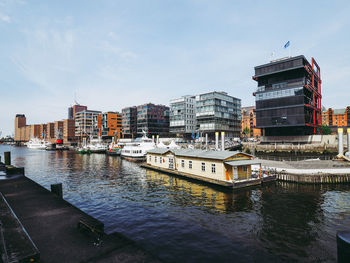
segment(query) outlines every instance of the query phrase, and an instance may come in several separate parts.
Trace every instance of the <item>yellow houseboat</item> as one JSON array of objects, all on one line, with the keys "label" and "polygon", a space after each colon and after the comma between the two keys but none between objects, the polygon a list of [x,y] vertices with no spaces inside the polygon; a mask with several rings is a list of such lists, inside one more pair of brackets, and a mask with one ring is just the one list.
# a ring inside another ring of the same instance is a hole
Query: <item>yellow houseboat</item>
[{"label": "yellow houseboat", "polygon": [[[214,184],[236,188],[253,185],[260,184],[263,182],[275,180],[275,177],[268,172],[262,171],[261,166],[261,162],[253,157],[252,155],[236,151],[209,151],[189,149],[167,149],[157,148],[147,152],[146,159],[146,163],[142,165],[144,167],[172,174],[186,177]],[[256,168],[252,170],[252,165]]]}]

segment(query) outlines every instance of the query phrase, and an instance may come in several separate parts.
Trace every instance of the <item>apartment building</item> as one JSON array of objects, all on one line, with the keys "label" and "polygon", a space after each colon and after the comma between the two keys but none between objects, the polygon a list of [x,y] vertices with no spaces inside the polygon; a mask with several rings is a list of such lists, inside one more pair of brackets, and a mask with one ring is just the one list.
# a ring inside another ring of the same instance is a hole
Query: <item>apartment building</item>
[{"label": "apartment building", "polygon": [[233,97],[229,95],[225,92],[217,92],[212,92],[196,95],[196,130],[202,133],[206,133],[211,138],[215,138],[215,132],[225,132],[226,136],[231,137],[240,137],[241,129],[241,100],[237,98]]},{"label": "apartment building", "polygon": [[122,138],[122,114],[117,112],[106,112],[96,116],[94,122],[94,127],[95,125],[97,131],[97,135],[100,136],[104,139],[110,139],[114,136],[117,140],[118,139]]},{"label": "apartment building", "polygon": [[82,110],[84,111],[77,112],[75,115],[75,136],[79,138],[81,138],[91,136],[97,136],[97,132],[94,128],[93,121],[94,123],[94,117],[97,117],[100,113],[101,115],[101,111],[87,110]]},{"label": "apartment building", "polygon": [[169,107],[162,105],[157,105],[150,103],[137,106],[137,133],[140,137],[142,135],[143,131],[147,132],[149,136],[155,135],[159,135],[160,137],[164,137],[169,136]]},{"label": "apartment building", "polygon": [[124,137],[127,138],[136,138],[137,132],[137,107],[135,106],[131,106],[133,107],[127,107],[122,109],[122,132]]},{"label": "apartment building", "polygon": [[75,119],[75,117],[77,113],[82,111],[87,110],[87,106],[82,105],[78,104],[74,105],[73,106],[68,108],[68,119]]},{"label": "apartment building", "polygon": [[189,138],[192,134],[196,132],[196,103],[195,96],[187,95],[180,98],[174,99],[170,101],[170,126],[169,131],[171,135],[185,137]]}]

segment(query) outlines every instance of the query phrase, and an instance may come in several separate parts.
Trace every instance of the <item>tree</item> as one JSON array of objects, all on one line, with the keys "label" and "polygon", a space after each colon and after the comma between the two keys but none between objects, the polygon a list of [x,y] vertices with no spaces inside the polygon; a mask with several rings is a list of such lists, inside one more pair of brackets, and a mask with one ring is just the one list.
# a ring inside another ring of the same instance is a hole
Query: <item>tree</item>
[{"label": "tree", "polygon": [[322,134],[324,135],[328,135],[332,133],[332,132],[329,126],[325,125],[322,125]]},{"label": "tree", "polygon": [[250,132],[250,129],[247,127],[246,126],[243,130],[243,132],[242,132],[245,137],[247,137]]}]

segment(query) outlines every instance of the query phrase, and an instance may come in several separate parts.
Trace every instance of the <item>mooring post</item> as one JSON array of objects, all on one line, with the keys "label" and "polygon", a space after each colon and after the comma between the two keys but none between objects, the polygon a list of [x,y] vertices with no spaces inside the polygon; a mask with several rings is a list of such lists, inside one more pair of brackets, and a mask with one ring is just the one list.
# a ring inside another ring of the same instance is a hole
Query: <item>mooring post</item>
[{"label": "mooring post", "polygon": [[5,165],[11,165],[11,152],[4,152],[4,161]]},{"label": "mooring post", "polygon": [[62,183],[57,183],[59,184],[51,184],[51,192],[58,196],[58,197],[63,198],[62,185]]},{"label": "mooring post", "polygon": [[338,231],[336,236],[337,242],[337,249],[338,263],[345,263],[350,262],[350,231]]},{"label": "mooring post", "polygon": [[206,132],[205,136],[206,150],[208,150],[208,135]]},{"label": "mooring post", "polygon": [[343,128],[338,128],[338,155],[339,157],[343,156],[344,153],[343,148]]},{"label": "mooring post", "polygon": [[221,132],[221,147],[222,149],[220,150],[224,151],[225,149],[225,132]]},{"label": "mooring post", "polygon": [[347,149],[350,154],[350,128],[347,128]]}]

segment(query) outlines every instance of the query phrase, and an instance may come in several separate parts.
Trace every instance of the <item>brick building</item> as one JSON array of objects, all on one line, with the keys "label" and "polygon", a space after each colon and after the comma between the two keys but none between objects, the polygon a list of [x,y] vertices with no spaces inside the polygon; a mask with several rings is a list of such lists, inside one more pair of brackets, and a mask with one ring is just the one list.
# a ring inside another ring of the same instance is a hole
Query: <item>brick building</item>
[{"label": "brick building", "polygon": [[122,138],[122,114],[117,112],[106,112],[96,116],[96,122],[95,120],[97,131],[97,135],[102,137],[104,139],[110,138],[108,139],[110,139],[115,136],[118,139]]},{"label": "brick building", "polygon": [[335,128],[340,127],[350,127],[350,106],[347,107],[342,109],[335,109],[329,108],[329,109],[322,112],[322,124],[325,125]]},{"label": "brick building", "polygon": [[246,136],[252,138],[259,138],[261,135],[261,130],[256,128],[256,119],[255,106],[251,106],[249,107],[243,107],[241,108],[242,122],[242,127],[241,131],[242,135],[244,134],[244,130],[247,128],[249,129],[249,133],[244,136]]}]

